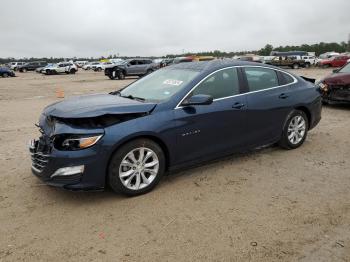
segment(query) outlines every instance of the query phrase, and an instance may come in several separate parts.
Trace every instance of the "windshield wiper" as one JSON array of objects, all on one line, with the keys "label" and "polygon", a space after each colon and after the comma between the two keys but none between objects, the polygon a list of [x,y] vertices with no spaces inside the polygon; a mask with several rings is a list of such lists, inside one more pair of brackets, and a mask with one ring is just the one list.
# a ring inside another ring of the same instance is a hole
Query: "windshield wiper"
[{"label": "windshield wiper", "polygon": [[144,100],[145,102],[145,98],[137,97],[130,95],[124,96],[120,94],[121,97],[130,99],[134,100],[138,100],[143,102]]},{"label": "windshield wiper", "polygon": [[119,95],[121,97],[130,99],[134,100],[145,101],[146,99],[141,97],[137,97],[132,95],[122,95],[120,91],[113,91],[115,92],[111,92],[108,94],[115,95]]}]

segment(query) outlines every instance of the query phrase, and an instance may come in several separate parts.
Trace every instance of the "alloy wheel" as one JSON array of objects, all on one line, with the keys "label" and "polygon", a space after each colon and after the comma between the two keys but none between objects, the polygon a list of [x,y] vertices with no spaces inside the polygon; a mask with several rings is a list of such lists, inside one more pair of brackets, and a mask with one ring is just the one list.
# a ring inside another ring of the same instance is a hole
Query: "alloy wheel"
[{"label": "alloy wheel", "polygon": [[131,190],[139,190],[145,188],[153,182],[157,175],[159,170],[159,160],[157,154],[152,150],[148,148],[144,147],[133,149],[133,150],[126,154],[126,155],[121,162],[119,169],[119,177],[121,181],[125,187]]},{"label": "alloy wheel", "polygon": [[296,115],[298,116],[294,116],[291,120],[288,127],[288,138],[289,142],[295,145],[301,142],[305,135],[306,131],[306,122],[304,118],[300,115]]}]

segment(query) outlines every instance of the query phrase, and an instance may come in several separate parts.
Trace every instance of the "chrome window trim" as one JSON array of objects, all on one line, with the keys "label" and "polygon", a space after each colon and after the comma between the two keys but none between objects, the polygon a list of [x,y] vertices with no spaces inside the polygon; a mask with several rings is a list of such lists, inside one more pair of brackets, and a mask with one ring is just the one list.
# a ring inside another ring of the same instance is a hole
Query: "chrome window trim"
[{"label": "chrome window trim", "polygon": [[205,77],[199,82],[188,92],[186,94],[180,101],[174,109],[179,109],[184,107],[180,105],[190,93],[199,85],[208,78],[215,73],[226,69],[235,68],[255,67],[260,68],[268,69],[278,71],[286,74],[293,78],[294,81],[290,83],[273,87],[249,92],[225,97],[214,99],[213,102],[229,98],[236,97],[253,93],[255,93],[270,90],[278,88],[283,87],[297,83],[298,81],[293,75],[288,72],[279,69],[271,68],[266,66],[252,65],[243,65],[239,66],[231,66],[219,69],[211,73]]}]

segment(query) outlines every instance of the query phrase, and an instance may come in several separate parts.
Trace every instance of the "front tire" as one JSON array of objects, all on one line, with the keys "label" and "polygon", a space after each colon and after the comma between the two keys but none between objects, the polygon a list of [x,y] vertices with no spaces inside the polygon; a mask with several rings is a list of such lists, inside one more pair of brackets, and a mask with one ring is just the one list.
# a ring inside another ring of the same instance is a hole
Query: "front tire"
[{"label": "front tire", "polygon": [[72,69],[68,72],[71,74],[75,74],[76,72],[76,70],[74,69]]},{"label": "front tire", "polygon": [[125,79],[125,75],[123,71],[120,71],[116,74],[118,75],[118,79],[120,80],[124,80]]},{"label": "front tire", "polygon": [[118,151],[115,152],[111,159],[108,169],[108,181],[111,188],[116,192],[131,196],[141,195],[150,191],[158,184],[165,171],[165,157],[163,151],[159,145],[151,140],[147,139],[138,139],[127,143],[121,147]]},{"label": "front tire", "polygon": [[2,77],[5,78],[9,77],[9,74],[5,72],[5,73],[2,74]]},{"label": "front tire", "polygon": [[306,138],[309,125],[307,116],[306,115],[303,111],[299,110],[294,110],[288,117],[282,132],[282,136],[279,142],[279,145],[284,148],[289,149],[295,149],[302,145]]}]

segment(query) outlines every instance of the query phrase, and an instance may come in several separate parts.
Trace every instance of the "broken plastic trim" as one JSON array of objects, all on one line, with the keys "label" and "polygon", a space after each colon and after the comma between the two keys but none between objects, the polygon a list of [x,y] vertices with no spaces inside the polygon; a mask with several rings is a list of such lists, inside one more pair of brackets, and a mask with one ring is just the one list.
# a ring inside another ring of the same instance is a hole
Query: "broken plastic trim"
[{"label": "broken plastic trim", "polygon": [[55,119],[59,122],[76,127],[85,128],[102,128],[134,119],[145,116],[149,114],[148,112],[144,113],[140,113],[120,114],[121,115],[115,114],[108,114],[94,117],[80,118],[68,118],[52,117]]}]

